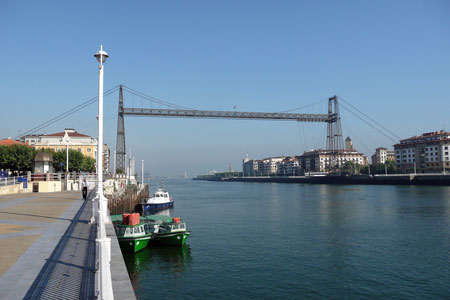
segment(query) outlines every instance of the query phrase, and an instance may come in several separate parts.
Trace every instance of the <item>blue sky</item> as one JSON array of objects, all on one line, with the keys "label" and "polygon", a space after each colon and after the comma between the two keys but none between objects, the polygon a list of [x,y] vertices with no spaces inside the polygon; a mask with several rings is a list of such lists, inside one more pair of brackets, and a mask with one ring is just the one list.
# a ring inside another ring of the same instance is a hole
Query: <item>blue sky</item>
[{"label": "blue sky", "polygon": [[[422,1],[65,1],[1,1],[0,6],[0,30],[2,41],[0,51],[0,99],[2,106],[0,121],[0,137],[15,136],[96,95],[98,86],[97,64],[93,56],[102,42],[110,57],[105,66],[105,90],[121,84],[157,98],[186,107],[201,109],[253,111],[283,111],[303,106],[338,95],[402,138],[440,129],[450,130],[449,114],[450,108],[450,1]],[[142,118],[125,118],[127,145],[137,159],[146,161],[146,169],[153,175],[181,175],[186,170],[190,176],[214,170],[227,170],[229,162],[240,171],[242,158],[248,153],[251,158],[300,154],[307,149],[325,147],[325,126],[321,124],[286,122]],[[341,107],[344,136],[350,135],[359,151],[371,156],[377,146],[393,147],[391,142]],[[46,133],[61,131],[66,127],[74,127],[80,132],[96,136],[96,104],[45,129]],[[105,98],[105,140],[114,150],[117,119],[117,93]],[[125,93],[125,106],[148,106],[145,100]],[[323,101],[299,112],[326,113],[326,101]]]}]

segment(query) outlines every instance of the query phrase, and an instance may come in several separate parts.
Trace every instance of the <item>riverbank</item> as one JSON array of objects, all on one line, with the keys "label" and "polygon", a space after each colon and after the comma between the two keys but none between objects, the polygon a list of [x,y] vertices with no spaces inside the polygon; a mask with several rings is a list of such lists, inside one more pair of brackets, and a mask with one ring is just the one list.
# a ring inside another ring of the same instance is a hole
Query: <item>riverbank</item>
[{"label": "riverbank", "polygon": [[438,174],[395,174],[391,175],[365,175],[343,176],[281,176],[259,177],[236,177],[220,178],[212,176],[205,176],[193,178],[193,180],[217,181],[232,182],[257,182],[280,183],[298,183],[321,184],[365,184],[388,185],[433,185],[446,186],[450,185],[450,175]]}]

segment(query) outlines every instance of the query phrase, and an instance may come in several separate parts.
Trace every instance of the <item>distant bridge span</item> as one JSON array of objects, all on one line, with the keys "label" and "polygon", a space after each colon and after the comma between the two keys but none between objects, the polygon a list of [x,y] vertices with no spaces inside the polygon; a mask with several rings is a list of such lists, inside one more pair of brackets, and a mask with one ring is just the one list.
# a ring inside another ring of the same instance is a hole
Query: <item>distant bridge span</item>
[{"label": "distant bridge span", "polygon": [[337,118],[337,114],[310,114],[288,113],[249,112],[231,111],[192,110],[172,109],[158,109],[136,108],[123,108],[123,115],[128,116],[147,116],[164,117],[187,118],[196,118],[219,119],[240,119],[263,120],[297,121],[300,122],[332,122]]},{"label": "distant bridge span", "polygon": [[116,156],[116,170],[125,170],[125,158],[126,150],[125,139],[124,116],[154,117],[185,118],[220,119],[260,120],[290,121],[305,122],[327,122],[327,136],[326,149],[336,151],[343,148],[343,142],[337,96],[329,97],[328,110],[328,114],[310,114],[288,113],[252,112],[228,111],[197,110],[181,109],[159,109],[137,108],[125,108],[123,105],[123,89],[121,84],[119,92],[118,124],[117,129]]}]

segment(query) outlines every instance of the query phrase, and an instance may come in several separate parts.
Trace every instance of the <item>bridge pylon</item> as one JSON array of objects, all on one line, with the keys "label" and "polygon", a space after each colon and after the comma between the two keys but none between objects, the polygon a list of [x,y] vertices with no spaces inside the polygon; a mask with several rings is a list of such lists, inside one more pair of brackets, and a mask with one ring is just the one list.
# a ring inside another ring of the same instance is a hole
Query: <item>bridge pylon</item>
[{"label": "bridge pylon", "polygon": [[126,149],[125,138],[124,117],[123,94],[123,88],[120,84],[119,95],[118,118],[117,128],[116,151],[116,173],[120,170],[125,173],[125,159]]}]

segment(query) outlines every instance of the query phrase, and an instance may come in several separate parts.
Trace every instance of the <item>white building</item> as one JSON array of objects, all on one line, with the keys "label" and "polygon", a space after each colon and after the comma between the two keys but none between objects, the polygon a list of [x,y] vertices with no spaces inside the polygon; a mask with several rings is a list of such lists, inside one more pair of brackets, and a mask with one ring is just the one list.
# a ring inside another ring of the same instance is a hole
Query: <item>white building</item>
[{"label": "white building", "polygon": [[435,172],[442,172],[450,169],[450,132],[446,132],[442,130],[440,131],[425,133],[419,136],[415,136],[407,139],[401,140],[399,144],[394,145],[396,167],[399,172],[409,173],[412,172],[426,173]]},{"label": "white building", "polygon": [[374,155],[372,155],[372,164],[383,164],[388,160],[395,160],[395,157],[394,150],[387,150],[389,149],[382,147],[378,147],[380,148],[377,148]]},{"label": "white building", "polygon": [[364,165],[365,161],[363,154],[358,152],[355,150],[340,150],[336,152],[329,150],[313,150],[306,152],[301,156],[299,157],[300,165],[302,172],[324,172],[333,170],[342,167],[348,161],[350,161],[357,164]]}]

